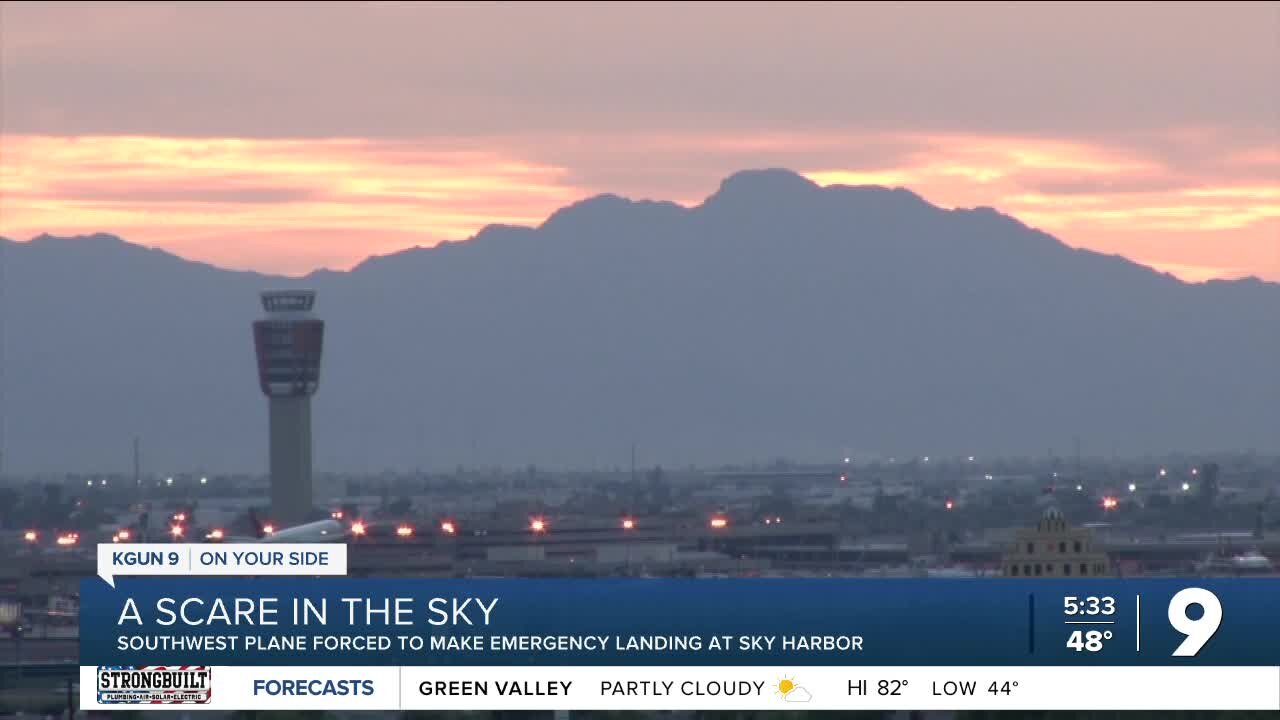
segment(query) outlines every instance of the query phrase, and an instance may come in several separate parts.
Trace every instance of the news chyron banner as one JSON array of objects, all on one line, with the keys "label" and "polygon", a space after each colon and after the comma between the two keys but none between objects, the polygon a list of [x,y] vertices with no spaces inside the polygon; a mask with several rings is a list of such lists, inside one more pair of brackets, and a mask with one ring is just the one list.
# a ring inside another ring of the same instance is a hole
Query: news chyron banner
[{"label": "news chyron banner", "polygon": [[[204,546],[106,551],[103,577],[84,580],[81,587],[80,691],[83,709],[108,710],[144,705],[151,709],[544,710],[995,709],[1280,710],[1280,580],[1272,578],[1168,579],[390,579],[345,577],[345,546],[310,545],[293,547]],[[182,569],[179,577],[154,570],[168,564]],[[129,558],[116,552],[162,553]]]}]

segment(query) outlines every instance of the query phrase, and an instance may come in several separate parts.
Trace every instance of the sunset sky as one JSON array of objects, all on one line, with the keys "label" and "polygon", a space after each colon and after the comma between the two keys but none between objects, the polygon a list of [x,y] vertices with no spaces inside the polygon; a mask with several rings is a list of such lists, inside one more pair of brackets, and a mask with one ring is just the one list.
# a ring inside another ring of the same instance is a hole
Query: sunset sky
[{"label": "sunset sky", "polygon": [[904,185],[941,207],[996,207],[1073,245],[1119,254],[1190,280],[1253,275],[1280,282],[1280,3],[899,5],[763,4],[628,5],[376,2],[339,5],[5,4],[0,7],[0,232],[11,238],[103,231],[226,267],[298,274],[320,267],[347,268],[370,255],[467,237],[490,222],[536,225],[558,207],[603,192],[696,205],[734,170],[788,166],[819,183]]}]

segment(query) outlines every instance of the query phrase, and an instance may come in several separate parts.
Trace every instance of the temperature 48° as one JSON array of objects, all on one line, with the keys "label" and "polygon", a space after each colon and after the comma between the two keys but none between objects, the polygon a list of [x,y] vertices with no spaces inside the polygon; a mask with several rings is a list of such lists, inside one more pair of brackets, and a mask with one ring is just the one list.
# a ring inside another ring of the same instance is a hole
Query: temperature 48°
[{"label": "temperature 48\u00b0", "polygon": [[1075,630],[1070,635],[1066,644],[1068,648],[1078,652],[1097,652],[1102,650],[1104,641],[1112,639],[1113,635],[1112,631],[1087,630],[1089,631]]}]

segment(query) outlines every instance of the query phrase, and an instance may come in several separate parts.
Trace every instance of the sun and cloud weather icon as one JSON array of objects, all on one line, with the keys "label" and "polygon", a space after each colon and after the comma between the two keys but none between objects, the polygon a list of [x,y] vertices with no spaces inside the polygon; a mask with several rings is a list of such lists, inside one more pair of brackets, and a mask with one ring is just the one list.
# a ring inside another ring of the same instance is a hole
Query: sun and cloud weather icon
[{"label": "sun and cloud weather icon", "polygon": [[811,693],[805,688],[799,685],[794,678],[783,678],[778,681],[775,689],[779,697],[785,702],[794,702],[798,703],[809,702],[812,698]]}]

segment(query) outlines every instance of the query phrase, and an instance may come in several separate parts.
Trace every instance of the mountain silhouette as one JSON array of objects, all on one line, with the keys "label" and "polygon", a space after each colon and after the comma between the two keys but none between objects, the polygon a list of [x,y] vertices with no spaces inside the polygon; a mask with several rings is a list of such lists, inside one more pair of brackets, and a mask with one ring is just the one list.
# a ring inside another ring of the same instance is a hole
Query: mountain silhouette
[{"label": "mountain silhouette", "polygon": [[290,279],[223,270],[102,235],[4,243],[6,469],[10,471],[127,469],[134,435],[141,437],[148,471],[263,471],[266,466],[266,406],[257,389],[250,332],[259,289],[302,286],[318,289],[317,311],[328,323],[320,390],[315,399],[316,467],[320,471],[451,467],[458,465],[626,466],[634,442],[643,464],[721,463],[780,457],[830,461],[852,447],[887,454],[1041,454],[1080,438],[1087,451],[1128,454],[1237,449],[1280,450],[1279,286],[1252,279],[1189,284],[1118,257],[1074,249],[989,208],[944,210],[901,188],[818,186],[786,170],[735,173],[696,208],[603,195],[558,210],[537,228],[490,226],[469,240],[371,258],[351,270]]}]

